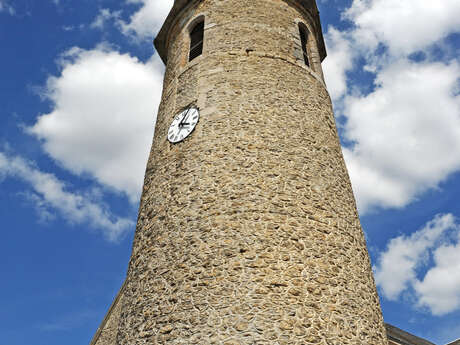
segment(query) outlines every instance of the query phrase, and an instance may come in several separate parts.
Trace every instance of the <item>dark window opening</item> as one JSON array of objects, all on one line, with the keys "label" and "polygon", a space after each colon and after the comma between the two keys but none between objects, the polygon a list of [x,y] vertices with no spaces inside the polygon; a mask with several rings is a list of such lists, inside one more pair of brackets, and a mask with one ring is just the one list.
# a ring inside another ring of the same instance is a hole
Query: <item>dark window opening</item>
[{"label": "dark window opening", "polygon": [[190,46],[189,61],[191,61],[197,57],[202,54],[203,50],[204,27],[204,21],[200,21],[202,22],[197,23],[194,27],[190,33]]},{"label": "dark window opening", "polygon": [[300,37],[303,55],[304,61],[306,66],[310,67],[310,62],[307,48],[308,42],[308,32],[306,28],[305,28],[301,25],[299,25]]}]

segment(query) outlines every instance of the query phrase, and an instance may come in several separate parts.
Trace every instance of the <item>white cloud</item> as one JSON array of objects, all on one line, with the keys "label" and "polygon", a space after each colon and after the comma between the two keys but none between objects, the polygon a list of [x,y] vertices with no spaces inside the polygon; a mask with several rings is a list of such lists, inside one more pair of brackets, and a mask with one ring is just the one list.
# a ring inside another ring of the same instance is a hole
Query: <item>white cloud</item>
[{"label": "white cloud", "polygon": [[[450,214],[436,216],[421,229],[409,236],[401,236],[391,240],[385,252],[381,253],[377,265],[374,269],[376,282],[385,297],[391,300],[397,300],[404,291],[412,291],[418,307],[428,307],[434,315],[442,315],[460,309],[460,226],[455,222],[455,218]],[[417,278],[418,270],[429,268],[421,281]],[[451,242],[450,232],[456,234],[456,243]],[[430,257],[434,255],[434,265],[427,267],[430,263]]]},{"label": "white cloud", "polygon": [[141,40],[149,39],[152,40],[161,27],[174,2],[173,0],[126,0],[126,3],[131,4],[141,5],[140,9],[131,16],[128,23],[121,21],[120,23],[122,30],[125,34],[131,34]]},{"label": "white cloud", "polygon": [[347,79],[346,72],[353,68],[353,51],[351,42],[347,36],[347,33],[342,32],[331,26],[330,26],[325,37],[327,44],[328,57],[323,64],[325,74],[325,78],[331,98],[335,101],[337,101],[347,92]]},{"label": "white cloud", "polygon": [[416,270],[429,249],[433,247],[446,230],[450,229],[455,226],[454,217],[450,214],[445,215],[440,215],[436,217],[422,228],[408,237],[402,236],[392,239],[389,243],[386,251],[380,254],[377,266],[375,269],[375,277],[377,285],[381,287],[384,296],[391,300],[396,300],[403,291],[407,289],[410,283],[413,283],[416,278]]},{"label": "white cloud", "polygon": [[354,0],[351,7],[345,13],[345,18],[350,19],[356,26],[353,34],[357,43],[368,48],[375,48],[382,43],[388,46],[393,55],[409,54],[415,51],[423,49],[434,43],[438,43],[450,33],[460,31],[460,0],[444,0],[440,1],[424,0]]},{"label": "white cloud", "polygon": [[110,20],[114,20],[117,22],[119,21],[120,13],[122,12],[118,11],[113,11],[113,12],[108,9],[100,9],[99,13],[92,23],[90,25],[91,28],[103,29],[106,23],[110,21]]},{"label": "white cloud", "polygon": [[9,157],[0,152],[0,175],[19,179],[31,186],[33,191],[31,200],[35,202],[37,207],[43,211],[46,217],[50,217],[51,213],[50,209],[57,211],[67,222],[74,224],[87,224],[93,228],[101,230],[105,236],[110,241],[115,241],[122,237],[125,233],[133,228],[135,223],[132,220],[115,216],[108,211],[105,206],[98,203],[85,195],[68,191],[69,187],[59,180],[55,175],[42,172],[30,163],[19,157]]},{"label": "white cloud", "polygon": [[53,109],[49,114],[41,115],[33,126],[26,130],[41,139],[45,151],[65,168],[76,174],[93,177],[100,183],[117,191],[125,193],[132,202],[136,202],[140,195],[143,178],[154,129],[154,123],[162,88],[163,66],[156,54],[151,61],[144,63],[131,56],[100,47],[90,51],[74,48],[67,52],[62,59],[62,72],[60,76],[49,78],[44,96],[53,102]]},{"label": "white cloud", "polygon": [[48,206],[47,202],[39,195],[31,191],[26,191],[17,194],[21,196],[26,200],[35,208],[36,214],[38,218],[38,222],[41,223],[47,224],[56,219],[56,216]]},{"label": "white cloud", "polygon": [[413,285],[419,297],[419,306],[424,306],[429,308],[434,315],[442,315],[460,309],[460,230],[457,244],[445,245],[438,248],[434,251],[434,267],[429,270],[422,281],[418,281]]},{"label": "white cloud", "polygon": [[345,127],[345,137],[356,144],[351,148],[343,149],[355,190],[360,210],[365,211],[375,206],[386,207],[403,207],[427,189],[435,187],[449,175],[460,168],[460,96],[454,94],[460,77],[460,66],[456,61],[448,64],[438,63],[412,63],[408,61],[399,61],[378,73],[375,91],[366,96],[347,96],[345,102],[345,112],[348,121]]},{"label": "white cloud", "polygon": [[[344,32],[330,26],[326,38],[329,54],[324,64],[325,77],[338,114],[345,117],[344,137],[353,142],[353,146],[343,149],[361,213],[378,208],[400,208],[415,200],[427,190],[438,187],[441,182],[460,169],[460,99],[458,95],[460,73],[459,60],[443,61],[439,60],[446,48],[445,39],[448,35],[460,31],[460,2],[456,0],[435,1],[427,0],[353,0],[351,7],[343,12],[343,18],[351,21],[353,26]],[[409,59],[409,55],[420,50],[424,51],[428,57],[424,62],[416,62]],[[375,77],[374,88],[362,79],[358,66],[371,73],[365,78]],[[438,45],[438,55],[429,54],[434,44]],[[359,71],[358,79],[351,75]],[[388,47],[386,51],[380,47]]]}]

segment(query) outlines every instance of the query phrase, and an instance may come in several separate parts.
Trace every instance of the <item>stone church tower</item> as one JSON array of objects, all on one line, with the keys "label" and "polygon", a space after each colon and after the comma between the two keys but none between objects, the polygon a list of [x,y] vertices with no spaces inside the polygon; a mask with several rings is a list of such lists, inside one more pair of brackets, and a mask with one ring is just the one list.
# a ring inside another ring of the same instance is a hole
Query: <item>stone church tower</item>
[{"label": "stone church tower", "polygon": [[100,337],[93,343],[98,345],[185,344],[261,344],[384,345],[387,340],[368,255],[338,137],[330,99],[323,78],[321,62],[326,56],[318,9],[314,0],[177,0],[154,43],[166,66],[163,92],[150,159],[147,168],[137,227],[127,279],[120,296],[113,305],[114,313],[101,330],[106,340]]}]

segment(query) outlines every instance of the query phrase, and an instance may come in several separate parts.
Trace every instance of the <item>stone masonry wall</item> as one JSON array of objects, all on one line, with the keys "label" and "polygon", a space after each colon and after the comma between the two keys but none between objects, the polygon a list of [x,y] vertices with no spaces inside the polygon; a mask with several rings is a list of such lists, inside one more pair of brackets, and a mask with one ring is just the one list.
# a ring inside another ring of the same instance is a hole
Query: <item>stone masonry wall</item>
[{"label": "stone masonry wall", "polygon": [[[342,155],[329,96],[323,81],[318,53],[314,43],[309,43],[313,69],[305,67],[299,54],[298,20],[310,27],[313,15],[302,11],[293,1],[275,0],[194,0],[179,16],[171,33],[167,69],[153,146],[147,168],[137,227],[129,269],[116,345],[168,344],[267,344],[380,345],[387,344],[378,297],[349,179]],[[201,118],[193,134],[180,144],[172,145],[166,139],[167,130],[174,116],[190,103],[200,107]],[[188,28],[198,15],[205,18],[205,41],[203,55],[188,63]]]}]

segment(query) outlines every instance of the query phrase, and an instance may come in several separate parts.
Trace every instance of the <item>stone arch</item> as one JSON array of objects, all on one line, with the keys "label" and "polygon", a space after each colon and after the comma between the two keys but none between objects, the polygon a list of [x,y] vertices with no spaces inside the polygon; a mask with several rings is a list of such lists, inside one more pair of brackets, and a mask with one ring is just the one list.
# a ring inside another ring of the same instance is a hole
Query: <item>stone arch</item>
[{"label": "stone arch", "polygon": [[[313,31],[308,23],[301,19],[297,19],[295,22],[296,26],[296,40],[297,42],[295,55],[298,62],[305,66],[320,77],[321,80],[323,80],[323,76],[322,71],[321,62],[317,45],[317,41]],[[302,36],[302,31],[306,37],[304,42]],[[306,58],[308,58],[308,63],[306,62]]]},{"label": "stone arch", "polygon": [[188,60],[189,62],[193,60],[202,54],[204,49],[204,41],[205,17],[202,13],[191,20],[187,26],[188,42]]}]

